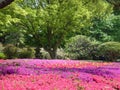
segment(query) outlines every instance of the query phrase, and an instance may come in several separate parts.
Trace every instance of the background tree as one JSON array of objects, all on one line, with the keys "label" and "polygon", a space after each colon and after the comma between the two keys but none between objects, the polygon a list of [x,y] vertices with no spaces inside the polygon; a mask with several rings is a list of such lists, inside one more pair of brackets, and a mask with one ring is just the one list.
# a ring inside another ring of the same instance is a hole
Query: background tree
[{"label": "background tree", "polygon": [[46,51],[50,54],[51,58],[56,58],[56,54],[57,48],[59,48],[66,39],[66,38],[70,38],[73,32],[73,35],[78,34],[84,34],[83,31],[83,29],[85,33],[89,31],[87,30],[86,29],[92,25],[92,22],[93,18],[97,17],[99,18],[105,16],[110,13],[111,9],[111,5],[110,5],[106,2],[104,0],[96,1],[93,2],[93,0],[89,1],[90,0],[80,0],[82,1],[76,0],[69,0],[71,1],[66,0],[60,1],[62,0],[53,0],[55,1],[49,0],[20,0],[16,0],[16,1],[12,3],[9,7],[10,8],[4,8],[7,9],[2,12],[3,16],[6,15],[8,15],[11,19],[12,20],[5,19],[9,21],[9,23],[7,27],[5,27],[7,33],[8,30],[9,32],[8,28],[15,29],[12,31],[17,31],[18,27],[19,29],[21,31],[19,32],[24,34],[25,42],[28,45],[34,46],[37,48],[38,52],[37,51],[35,52],[39,53],[39,48],[43,47]]},{"label": "background tree", "polygon": [[[24,29],[26,33],[25,32],[26,39],[30,39],[25,41],[30,41],[30,44],[34,44],[37,47],[42,47],[50,54],[51,58],[56,58],[56,53],[57,49],[61,44],[61,42],[63,42],[66,35],[70,33],[71,31],[75,30],[79,30],[80,27],[84,27],[82,26],[86,24],[84,23],[89,20],[91,16],[89,15],[90,13],[82,4],[82,2],[78,2],[78,0],[73,0],[69,1],[63,0],[65,1],[57,1],[44,0],[38,1],[33,0],[29,1],[30,2],[23,0],[25,1],[17,4],[20,6],[25,10],[27,14],[26,15],[21,17],[22,16],[16,17],[21,19],[21,21],[19,24],[20,28],[22,28]],[[88,20],[84,19],[87,18]],[[38,3],[36,4],[35,4],[36,2]],[[82,22],[79,21],[81,20]],[[33,3],[34,1],[35,3]]]},{"label": "background tree", "polygon": [[117,15],[120,14],[120,0],[105,0],[107,1],[113,5],[114,13],[115,14]]}]

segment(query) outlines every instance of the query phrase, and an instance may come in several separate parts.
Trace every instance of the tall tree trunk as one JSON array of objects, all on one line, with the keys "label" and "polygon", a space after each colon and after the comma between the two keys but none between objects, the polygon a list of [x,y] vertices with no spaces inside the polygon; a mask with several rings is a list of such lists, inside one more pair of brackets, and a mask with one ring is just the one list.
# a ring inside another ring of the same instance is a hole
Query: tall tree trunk
[{"label": "tall tree trunk", "polygon": [[53,49],[55,50],[48,50],[48,52],[50,55],[51,59],[57,59],[57,49]]},{"label": "tall tree trunk", "polygon": [[42,54],[41,51],[40,53],[41,49],[38,45],[35,49],[35,56],[36,58],[40,58],[41,60],[42,56]]}]

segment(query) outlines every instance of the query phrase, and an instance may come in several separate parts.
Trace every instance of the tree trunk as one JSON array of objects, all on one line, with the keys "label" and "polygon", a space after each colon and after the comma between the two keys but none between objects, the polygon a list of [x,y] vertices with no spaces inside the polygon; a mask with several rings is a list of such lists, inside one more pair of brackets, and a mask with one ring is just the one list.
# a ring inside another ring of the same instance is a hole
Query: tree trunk
[{"label": "tree trunk", "polygon": [[53,50],[49,50],[48,52],[50,55],[51,59],[57,59],[57,49]]},{"label": "tree trunk", "polygon": [[41,51],[40,53],[41,49],[38,45],[35,49],[35,56],[36,58],[40,58],[41,60],[42,56],[42,54]]}]

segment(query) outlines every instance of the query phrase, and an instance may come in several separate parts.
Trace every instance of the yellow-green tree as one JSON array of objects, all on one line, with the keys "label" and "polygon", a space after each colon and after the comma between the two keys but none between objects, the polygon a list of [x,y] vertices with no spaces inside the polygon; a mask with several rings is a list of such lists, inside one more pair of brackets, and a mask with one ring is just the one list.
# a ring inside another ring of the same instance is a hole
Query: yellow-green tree
[{"label": "yellow-green tree", "polygon": [[110,13],[111,9],[111,7],[108,3],[103,0],[94,1],[94,0],[51,0],[19,0],[21,1],[15,0],[17,1],[13,3],[8,7],[10,8],[6,8],[7,11],[4,10],[4,14],[8,11],[7,15],[8,15],[12,18],[14,18],[18,21],[16,22],[10,21],[9,27],[13,29],[17,29],[16,28],[23,31],[24,33],[27,44],[36,46],[38,48],[42,47],[50,54],[51,58],[56,58],[56,54],[57,48],[61,46],[61,43],[63,43],[66,37],[67,36],[72,33],[79,32],[80,32],[81,28],[87,27],[91,25],[92,25],[92,18],[97,17],[101,17],[105,16]]}]

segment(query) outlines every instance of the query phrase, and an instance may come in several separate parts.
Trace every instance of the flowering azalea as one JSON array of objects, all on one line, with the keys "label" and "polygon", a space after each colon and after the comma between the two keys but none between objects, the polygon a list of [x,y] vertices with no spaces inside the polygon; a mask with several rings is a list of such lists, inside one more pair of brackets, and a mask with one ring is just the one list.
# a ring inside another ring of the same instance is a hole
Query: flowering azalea
[{"label": "flowering azalea", "polygon": [[5,60],[7,61],[0,60],[0,90],[120,90],[120,63],[110,63],[96,62],[78,61],[68,60],[70,61],[60,60],[49,60],[29,59],[21,59],[19,60]]}]

